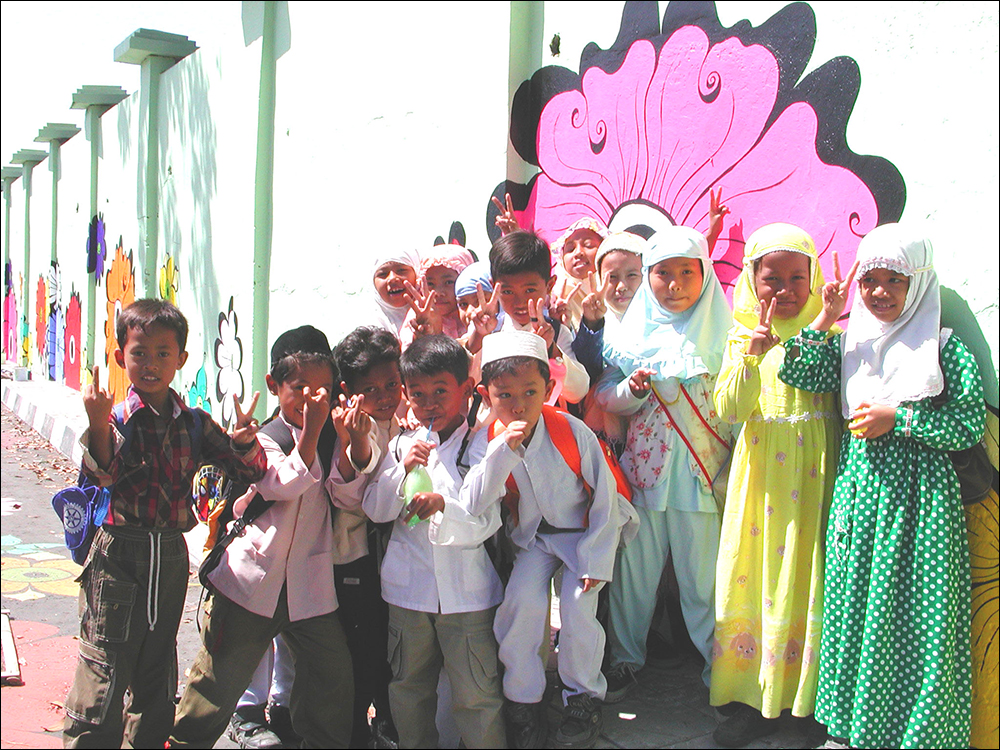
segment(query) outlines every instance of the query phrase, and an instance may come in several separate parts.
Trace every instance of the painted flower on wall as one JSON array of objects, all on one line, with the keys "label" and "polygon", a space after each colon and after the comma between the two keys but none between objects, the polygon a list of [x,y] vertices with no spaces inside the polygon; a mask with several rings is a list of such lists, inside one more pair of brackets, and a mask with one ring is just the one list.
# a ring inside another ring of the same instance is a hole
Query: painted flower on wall
[{"label": "painted flower on wall", "polygon": [[107,307],[105,325],[105,362],[107,366],[107,389],[116,404],[125,399],[130,382],[125,370],[114,361],[114,352],[117,346],[116,335],[117,318],[123,308],[135,301],[134,271],[131,250],[127,255],[123,248],[123,241],[120,237],[111,266],[106,276]]},{"label": "painted flower on wall", "polygon": [[106,229],[102,213],[92,217],[88,232],[87,251],[87,272],[94,274],[98,285],[104,276],[104,265],[107,254]]},{"label": "painted flower on wall", "polygon": [[219,337],[215,340],[214,356],[218,371],[216,382],[216,394],[220,406],[223,427],[228,428],[235,418],[235,410],[233,396],[242,401],[244,394],[244,382],[240,371],[243,355],[242,342],[238,335],[238,319],[234,309],[234,298],[230,297],[227,312],[220,312],[218,325]]},{"label": "painted flower on wall", "polygon": [[[846,146],[846,125],[861,83],[857,63],[844,56],[830,61],[800,80],[815,43],[816,25],[812,9],[804,3],[789,5],[756,29],[745,21],[723,29],[712,3],[669,3],[660,25],[656,2],[626,2],[618,38],[608,51],[590,43],[581,55],[580,75],[558,66],[543,67],[519,88],[512,103],[510,139],[524,160],[541,168],[528,186],[501,182],[494,195],[511,192],[522,228],[532,228],[550,243],[577,219],[591,216],[622,230],[641,223],[654,230],[668,221],[708,232],[710,191],[720,189],[730,212],[713,254],[717,274],[728,288],[740,270],[745,237],[764,224],[783,221],[801,226],[813,235],[828,276],[832,268],[832,250],[838,249],[846,267],[852,261],[860,237],[878,224],[898,220],[906,197],[900,172],[883,158],[856,155]],[[494,236],[495,206],[489,205],[486,224]]]},{"label": "painted flower on wall", "polygon": [[65,312],[61,304],[61,271],[58,261],[51,261],[48,277],[48,319],[46,348],[48,360],[48,376],[50,380],[57,380],[61,381],[63,377]]},{"label": "painted flower on wall", "polygon": [[193,408],[199,408],[211,413],[211,403],[208,397],[207,374],[204,365],[197,372],[193,383],[191,383],[188,389],[187,396],[188,405]]},{"label": "painted flower on wall", "polygon": [[73,289],[70,294],[66,309],[64,339],[64,360],[63,369],[66,386],[79,390],[81,386],[81,380],[80,376],[82,356],[81,329],[81,306],[79,294]]},{"label": "painted flower on wall", "polygon": [[173,258],[170,254],[167,254],[166,259],[159,273],[159,293],[161,298],[171,303],[176,305],[176,295],[179,285],[179,273],[175,266]]},{"label": "painted flower on wall", "polygon": [[36,317],[35,322],[35,345],[40,359],[44,359],[47,339],[48,310],[46,281],[44,275],[39,275],[36,287],[35,308]]},{"label": "painted flower on wall", "polygon": [[12,264],[9,260],[5,263],[4,276],[3,341],[3,353],[5,360],[13,361],[17,358],[18,342],[17,327],[18,320],[17,297],[13,282]]}]

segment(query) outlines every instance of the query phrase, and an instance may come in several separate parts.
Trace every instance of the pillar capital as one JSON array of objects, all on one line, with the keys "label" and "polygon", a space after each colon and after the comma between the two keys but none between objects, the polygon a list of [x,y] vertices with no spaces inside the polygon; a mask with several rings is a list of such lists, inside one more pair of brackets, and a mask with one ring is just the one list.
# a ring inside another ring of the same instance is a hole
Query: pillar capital
[{"label": "pillar capital", "polygon": [[97,107],[101,109],[101,114],[128,97],[127,91],[118,86],[87,85],[80,88],[73,94],[71,108],[87,110],[92,107]]},{"label": "pillar capital", "polygon": [[161,57],[170,58],[176,61],[182,59],[194,52],[197,48],[196,44],[183,35],[175,34],[154,30],[140,28],[135,31],[115,48],[114,55],[114,61],[131,64],[141,64],[151,57]]},{"label": "pillar capital", "polygon": [[46,159],[49,155],[47,151],[32,149],[22,149],[14,153],[11,159],[12,163],[26,166],[30,168]]},{"label": "pillar capital", "polygon": [[65,142],[81,131],[80,128],[75,125],[67,123],[48,123],[39,130],[38,134],[34,140],[41,143],[48,142],[56,142],[60,144]]}]

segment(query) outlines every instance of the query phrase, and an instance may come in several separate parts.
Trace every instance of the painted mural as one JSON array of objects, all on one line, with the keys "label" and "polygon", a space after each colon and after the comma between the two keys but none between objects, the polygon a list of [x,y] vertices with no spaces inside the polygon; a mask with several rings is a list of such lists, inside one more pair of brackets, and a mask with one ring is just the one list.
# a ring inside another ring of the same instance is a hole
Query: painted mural
[{"label": "painted mural", "polygon": [[[719,190],[730,212],[713,255],[716,271],[729,293],[740,268],[745,238],[763,224],[788,221],[811,232],[828,276],[832,273],[832,249],[850,264],[861,236],[878,224],[898,220],[905,201],[905,185],[897,169],[883,158],[854,154],[847,145],[845,131],[860,85],[859,67],[851,57],[836,57],[799,81],[810,58],[816,37],[815,14],[806,3],[790,4],[757,28],[744,21],[726,29],[719,21],[714,2],[671,2],[660,24],[657,2],[630,2],[625,5],[618,37],[608,51],[591,42],[582,52],[579,73],[556,65],[542,68],[520,86],[512,102],[510,138],[520,157],[542,170],[526,185],[503,181],[493,194],[500,199],[510,192],[521,227],[532,228],[551,243],[575,220],[590,216],[621,230],[641,223],[654,229],[665,221],[708,231],[710,190]],[[493,240],[500,233],[493,225],[498,209],[491,203],[487,211],[487,226]]]},{"label": "painted mural", "polygon": [[95,276],[95,280],[100,283],[104,275],[104,264],[107,256],[106,227],[102,213],[93,217],[89,225],[87,245],[87,271]]},{"label": "painted mural", "polygon": [[66,385],[77,390],[81,389],[81,381],[82,341],[81,337],[82,331],[81,325],[82,321],[80,295],[75,289],[71,290],[66,308],[64,334],[64,350],[63,371]]},{"label": "painted mural", "polygon": [[164,264],[160,267],[158,285],[160,298],[170,302],[172,304],[176,305],[176,295],[179,285],[179,272],[175,265],[172,255],[167,253]]},{"label": "painted mural", "polygon": [[216,380],[216,395],[220,406],[222,423],[227,429],[235,418],[234,394],[242,403],[245,387],[241,371],[243,352],[242,342],[238,334],[238,317],[234,310],[234,298],[230,297],[228,311],[220,312],[218,322],[218,337],[215,342],[214,349],[215,364],[219,368]]},{"label": "painted mural", "polygon": [[44,275],[39,275],[36,286],[35,301],[35,344],[38,356],[41,361],[44,361],[47,338],[48,308],[47,301],[47,289],[46,280]]},{"label": "painted mural", "polygon": [[196,373],[195,380],[188,386],[187,393],[187,401],[189,406],[193,408],[199,408],[211,413],[211,402],[208,396],[207,372],[203,364]]},{"label": "painted mural", "polygon": [[48,315],[46,348],[47,360],[47,372],[49,380],[62,381],[64,376],[65,342],[65,311],[61,303],[61,270],[57,261],[51,261],[48,276]]},{"label": "painted mural", "polygon": [[121,236],[117,244],[114,257],[105,279],[107,302],[107,315],[104,328],[105,336],[105,362],[107,366],[107,389],[116,404],[125,399],[130,382],[125,369],[117,364],[114,359],[114,352],[117,346],[116,335],[117,318],[123,308],[135,301],[135,285],[132,252],[125,253]]},{"label": "painted mural", "polygon": [[17,358],[18,344],[17,321],[18,323],[17,296],[13,281],[12,263],[8,260],[5,264],[4,273],[3,328],[3,355],[5,360],[13,361]]}]

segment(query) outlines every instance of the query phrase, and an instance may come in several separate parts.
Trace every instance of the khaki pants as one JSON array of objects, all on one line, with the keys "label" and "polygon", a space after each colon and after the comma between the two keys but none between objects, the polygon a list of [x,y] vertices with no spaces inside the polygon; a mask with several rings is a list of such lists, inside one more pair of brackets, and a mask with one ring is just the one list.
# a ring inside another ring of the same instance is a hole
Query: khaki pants
[{"label": "khaki pants", "polygon": [[[162,748],[172,728],[177,681],[176,636],[185,600],[189,566],[186,546],[180,532],[149,533],[139,529],[102,527],[96,534],[91,553],[80,578],[80,655],[72,687],[66,701],[65,747],[120,748],[124,733],[133,748]],[[132,694],[128,707],[124,707],[125,690]],[[150,568],[154,578],[150,587]]]},{"label": "khaki pants", "polygon": [[496,641],[493,632],[494,609],[475,612],[447,614],[425,613],[402,608],[389,604],[389,655],[393,678],[389,686],[389,701],[402,748],[436,747],[438,739],[435,721],[439,675],[443,664],[451,684],[454,717],[466,748],[496,748],[508,746],[502,715],[503,699],[498,667]]},{"label": "khaki pants", "polygon": [[179,705],[170,747],[212,747],[225,730],[241,696],[248,685],[261,658],[275,636],[282,634],[293,655],[295,672],[290,699],[290,710],[294,730],[303,738],[303,747],[325,748],[348,747],[351,734],[351,711],[353,703],[353,678],[350,654],[337,612],[294,622],[288,620],[287,595],[283,588],[274,616],[269,618],[252,613],[219,594],[210,596],[203,619],[202,646],[191,669],[190,678]]}]

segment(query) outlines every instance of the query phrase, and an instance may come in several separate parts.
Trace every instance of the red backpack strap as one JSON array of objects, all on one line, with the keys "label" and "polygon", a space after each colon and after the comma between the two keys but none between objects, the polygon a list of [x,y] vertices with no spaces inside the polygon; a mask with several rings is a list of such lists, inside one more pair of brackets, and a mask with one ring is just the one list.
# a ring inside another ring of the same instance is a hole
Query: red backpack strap
[{"label": "red backpack strap", "polygon": [[554,407],[546,405],[541,409],[546,428],[553,443],[566,463],[576,476],[580,478],[589,493],[592,494],[593,490],[582,476],[582,466],[579,448],[566,415]]},{"label": "red backpack strap", "polygon": [[[517,527],[519,521],[519,505],[520,493],[512,473],[505,480],[506,493],[501,499],[501,503],[508,511],[512,524]],[[499,420],[495,420],[488,426],[488,439],[491,441],[495,438],[500,428],[500,424]]]}]

